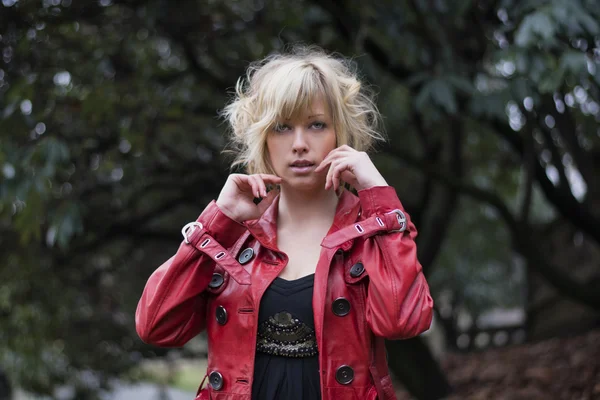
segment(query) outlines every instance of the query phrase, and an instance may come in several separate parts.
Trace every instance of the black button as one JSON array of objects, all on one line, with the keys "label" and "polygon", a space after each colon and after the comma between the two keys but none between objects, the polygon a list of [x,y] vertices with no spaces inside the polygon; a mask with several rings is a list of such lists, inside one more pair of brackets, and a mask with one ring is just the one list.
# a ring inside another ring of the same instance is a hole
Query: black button
[{"label": "black button", "polygon": [[220,287],[223,283],[224,282],[224,278],[222,274],[218,273],[213,273],[212,279],[211,280],[208,286],[211,288],[215,289]]},{"label": "black button", "polygon": [[216,318],[217,322],[221,325],[225,325],[225,324],[227,321],[227,313],[225,307],[221,306],[218,306],[216,310]]},{"label": "black button", "polygon": [[209,384],[213,390],[220,390],[223,386],[223,379],[222,375],[218,372],[214,371],[210,373],[209,378]]},{"label": "black button", "polygon": [[336,374],[336,380],[341,384],[346,385],[352,382],[354,378],[354,372],[352,368],[350,366],[346,365],[342,365],[337,369]]},{"label": "black button", "polygon": [[242,251],[238,258],[238,262],[243,265],[244,264],[248,263],[252,258],[254,254],[254,252],[252,248],[246,248],[246,249]]},{"label": "black button", "polygon": [[337,250],[335,254],[339,256],[339,255],[343,255],[344,252],[343,249],[341,249],[341,248]]},{"label": "black button", "polygon": [[351,267],[350,272],[351,277],[355,278],[358,277],[363,274],[365,270],[364,265],[360,262],[358,262]]},{"label": "black button", "polygon": [[348,300],[342,297],[335,300],[332,305],[333,313],[338,316],[343,316],[347,315],[350,311],[350,304]]}]

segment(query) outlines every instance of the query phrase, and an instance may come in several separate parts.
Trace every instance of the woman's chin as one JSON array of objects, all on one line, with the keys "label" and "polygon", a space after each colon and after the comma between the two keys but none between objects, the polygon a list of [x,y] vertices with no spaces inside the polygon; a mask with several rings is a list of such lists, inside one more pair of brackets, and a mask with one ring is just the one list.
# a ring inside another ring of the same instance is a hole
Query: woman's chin
[{"label": "woman's chin", "polygon": [[325,184],[324,180],[320,179],[315,179],[315,176],[293,176],[284,178],[284,183],[282,185],[287,187],[292,190],[303,191],[311,191],[316,192],[324,189]]}]

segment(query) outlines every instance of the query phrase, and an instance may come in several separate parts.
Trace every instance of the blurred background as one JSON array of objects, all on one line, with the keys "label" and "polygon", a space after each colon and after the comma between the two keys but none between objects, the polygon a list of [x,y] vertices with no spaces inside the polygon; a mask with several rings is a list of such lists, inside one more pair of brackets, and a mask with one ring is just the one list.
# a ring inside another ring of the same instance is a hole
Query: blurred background
[{"label": "blurred background", "polygon": [[98,0],[0,0],[0,399],[192,399],[205,371],[206,346],[202,334],[183,348],[169,351],[144,345],[134,331],[134,310],[148,275],[178,249],[181,226],[194,219],[219,192],[229,172],[229,160],[223,156],[225,124],[216,117],[248,63],[295,42],[313,43],[354,58],[364,78],[376,88],[389,140],[372,157],[390,184],[395,186],[418,229],[419,255],[437,307],[433,327],[415,340],[388,342],[389,360],[400,399],[600,399],[600,24],[599,0],[293,0]]}]

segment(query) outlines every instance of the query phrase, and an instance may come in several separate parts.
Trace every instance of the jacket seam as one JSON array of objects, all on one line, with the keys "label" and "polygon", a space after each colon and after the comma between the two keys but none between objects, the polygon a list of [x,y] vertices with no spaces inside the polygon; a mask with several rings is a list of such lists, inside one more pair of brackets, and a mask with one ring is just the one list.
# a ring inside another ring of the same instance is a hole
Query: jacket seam
[{"label": "jacket seam", "polygon": [[[185,324],[182,324],[182,326],[177,333],[174,340],[176,342],[178,342],[183,333],[190,324],[193,319],[193,316],[197,313],[195,309],[194,309],[192,314]],[[195,303],[197,301],[194,301],[194,305]],[[198,299],[193,299],[196,300]]]},{"label": "jacket seam", "polygon": [[[148,326],[153,326],[156,321],[158,314],[161,309],[163,304],[168,296],[169,290],[175,278],[173,273],[172,276],[165,286],[165,295],[161,299],[158,305]],[[184,264],[189,261],[194,253],[193,251],[190,251],[188,255],[184,259],[181,264]],[[181,328],[176,337],[178,338],[180,335],[182,330],[186,326],[189,321],[189,318],[185,325]],[[173,260],[169,266],[169,268],[171,267]]]},{"label": "jacket seam", "polygon": [[[421,326],[421,321],[423,317],[423,313],[421,311],[424,300],[423,297],[423,285],[420,285],[420,286],[418,290],[419,295],[418,297],[420,300],[417,305],[418,305],[418,310],[416,306],[414,310],[413,308],[413,313],[416,312],[419,314],[417,324],[416,326],[419,327]],[[418,272],[413,284],[417,284],[418,279],[419,281],[419,275],[423,272]]]},{"label": "jacket seam", "polygon": [[[393,273],[389,273],[390,280],[392,284],[392,296],[394,304],[394,314],[393,316],[394,320],[392,325],[396,325],[396,320],[400,317],[399,312],[399,306],[398,302],[396,278]],[[384,259],[384,266],[386,269],[394,267],[390,261],[390,257],[387,253],[386,245],[383,241],[383,237],[379,236],[376,236],[375,239]]]}]

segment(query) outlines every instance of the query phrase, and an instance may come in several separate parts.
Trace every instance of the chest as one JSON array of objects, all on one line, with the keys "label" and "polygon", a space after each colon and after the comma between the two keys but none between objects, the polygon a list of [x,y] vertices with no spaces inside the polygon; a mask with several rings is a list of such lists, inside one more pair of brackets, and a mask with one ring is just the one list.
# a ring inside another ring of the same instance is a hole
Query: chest
[{"label": "chest", "polygon": [[300,232],[284,232],[278,235],[278,248],[288,256],[288,263],[279,276],[284,279],[291,280],[298,279],[307,275],[315,273],[316,268],[321,252],[321,242],[327,231],[326,229],[314,229],[310,231]]}]

